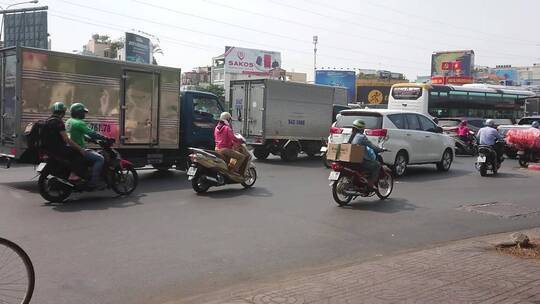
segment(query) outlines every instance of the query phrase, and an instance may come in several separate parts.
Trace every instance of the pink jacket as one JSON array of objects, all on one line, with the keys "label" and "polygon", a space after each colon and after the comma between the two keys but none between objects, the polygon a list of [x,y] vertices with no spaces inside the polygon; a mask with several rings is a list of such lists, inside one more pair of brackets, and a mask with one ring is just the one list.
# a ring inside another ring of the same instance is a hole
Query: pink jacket
[{"label": "pink jacket", "polygon": [[458,136],[468,136],[470,131],[470,130],[466,125],[464,126],[459,126],[458,129]]},{"label": "pink jacket", "polygon": [[235,137],[232,129],[227,122],[219,121],[215,128],[214,133],[215,145],[216,149],[232,149],[235,144],[241,144],[241,141]]}]

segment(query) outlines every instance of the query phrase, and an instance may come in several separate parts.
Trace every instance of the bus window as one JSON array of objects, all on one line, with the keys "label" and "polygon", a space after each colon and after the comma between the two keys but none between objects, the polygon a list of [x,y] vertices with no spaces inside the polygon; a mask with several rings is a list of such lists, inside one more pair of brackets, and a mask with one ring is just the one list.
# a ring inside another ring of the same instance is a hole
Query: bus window
[{"label": "bus window", "polygon": [[394,87],[391,94],[394,99],[399,100],[415,100],[419,99],[422,95],[422,88],[420,87]]}]

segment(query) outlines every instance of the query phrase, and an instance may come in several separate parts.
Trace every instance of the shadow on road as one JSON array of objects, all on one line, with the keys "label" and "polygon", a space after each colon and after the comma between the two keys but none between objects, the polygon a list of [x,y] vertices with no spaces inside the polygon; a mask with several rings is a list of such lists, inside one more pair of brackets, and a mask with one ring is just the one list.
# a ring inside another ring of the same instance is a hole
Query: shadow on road
[{"label": "shadow on road", "polygon": [[411,166],[407,167],[406,175],[395,180],[402,182],[423,182],[437,180],[446,180],[450,178],[454,178],[466,175],[473,173],[475,169],[473,168],[470,170],[455,169],[451,168],[449,172],[440,172],[433,166],[425,165],[427,166]]},{"label": "shadow on road", "polygon": [[310,158],[306,156],[300,156],[297,160],[293,161],[284,161],[279,158],[274,158],[263,160],[255,160],[255,164],[259,163],[266,164],[274,166],[290,166],[308,168],[324,168],[321,157],[316,157]]},{"label": "shadow on road", "polygon": [[70,199],[64,203],[61,204],[45,203],[41,206],[46,207],[52,207],[53,210],[61,212],[78,212],[88,210],[104,210],[114,208],[124,208],[141,205],[140,199],[146,196],[146,194],[136,193],[129,196],[106,197],[100,196],[87,196],[75,199]]},{"label": "shadow on road", "polygon": [[37,184],[37,179],[33,180],[15,182],[11,182],[1,183],[0,184],[1,185],[19,190],[28,191],[26,192],[35,193],[39,193],[39,190]]},{"label": "shadow on road", "polygon": [[240,196],[257,197],[271,197],[274,195],[265,188],[255,186],[252,188],[247,189],[239,188],[211,188],[209,192],[202,194],[198,194],[198,196],[207,198],[216,199],[221,199],[232,198]]},{"label": "shadow on road", "polygon": [[347,209],[365,211],[369,211],[385,213],[395,213],[405,211],[413,211],[418,208],[416,205],[409,203],[409,201],[405,199],[397,198],[389,198],[383,201],[378,200],[370,201],[357,201],[353,202],[347,206],[342,207],[343,209]]},{"label": "shadow on road", "polygon": [[186,173],[182,172],[170,170],[170,171],[161,172],[157,171],[143,171],[139,173],[139,187],[138,192],[150,193],[183,190],[191,188],[191,183],[187,179]]}]

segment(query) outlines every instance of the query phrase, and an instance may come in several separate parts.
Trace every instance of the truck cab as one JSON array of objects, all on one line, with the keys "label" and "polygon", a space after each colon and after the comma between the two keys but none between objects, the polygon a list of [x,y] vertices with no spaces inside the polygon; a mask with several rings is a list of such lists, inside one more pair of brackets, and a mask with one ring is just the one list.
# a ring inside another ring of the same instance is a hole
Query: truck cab
[{"label": "truck cab", "polygon": [[188,147],[196,147],[208,149],[214,149],[214,135],[213,137],[214,128],[218,121],[220,116],[224,109],[217,96],[209,92],[193,91],[181,91],[181,146],[185,149]]}]

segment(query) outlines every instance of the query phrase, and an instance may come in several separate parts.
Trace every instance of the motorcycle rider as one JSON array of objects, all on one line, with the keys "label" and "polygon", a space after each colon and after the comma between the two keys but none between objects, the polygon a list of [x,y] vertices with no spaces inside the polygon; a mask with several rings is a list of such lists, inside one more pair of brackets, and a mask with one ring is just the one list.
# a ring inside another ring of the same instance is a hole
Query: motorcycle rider
[{"label": "motorcycle rider", "polygon": [[495,121],[491,119],[487,119],[485,122],[485,126],[478,131],[477,136],[477,140],[479,145],[485,145],[493,147],[497,154],[498,159],[500,164],[504,160],[503,156],[504,150],[504,143],[498,143],[499,140],[503,140],[503,138],[497,130],[496,128]]},{"label": "motorcycle rider", "polygon": [[67,131],[71,140],[75,142],[83,151],[84,158],[88,161],[92,162],[92,175],[88,187],[91,188],[95,188],[99,186],[100,182],[100,175],[104,162],[104,157],[96,151],[89,149],[85,149],[86,145],[85,135],[86,136],[92,139],[105,139],[107,138],[95,132],[84,121],[86,113],[90,111],[81,103],[73,103],[70,108],[71,118],[67,120],[66,124],[67,126]]},{"label": "motorcycle rider", "polygon": [[376,154],[385,151],[385,149],[380,148],[374,145],[367,137],[364,133],[365,127],[365,123],[362,119],[358,119],[353,122],[352,127],[352,133],[348,143],[356,145],[361,145],[365,146],[366,152],[363,161],[360,165],[358,169],[368,174],[367,178],[368,180],[368,187],[373,188],[378,179],[378,177],[381,165],[379,163],[376,158]]},{"label": "motorcycle rider", "polygon": [[69,178],[71,180],[76,180],[86,177],[86,169],[84,166],[84,150],[75,142],[69,137],[66,131],[66,127],[62,119],[65,115],[67,109],[64,103],[60,102],[55,102],[51,108],[52,114],[45,122],[43,129],[43,149],[52,156],[69,161],[73,171],[76,175],[72,174]]},{"label": "motorcycle rider", "polygon": [[465,142],[468,142],[470,137],[470,130],[467,125],[467,121],[466,120],[462,120],[464,121],[461,121],[457,130],[458,135],[461,140]]},{"label": "motorcycle rider", "polygon": [[241,174],[240,169],[248,156],[243,153],[239,152],[242,143],[234,134],[231,124],[232,120],[231,114],[228,112],[221,112],[220,119],[214,130],[215,146],[215,150],[229,159],[229,170],[233,173]]}]

